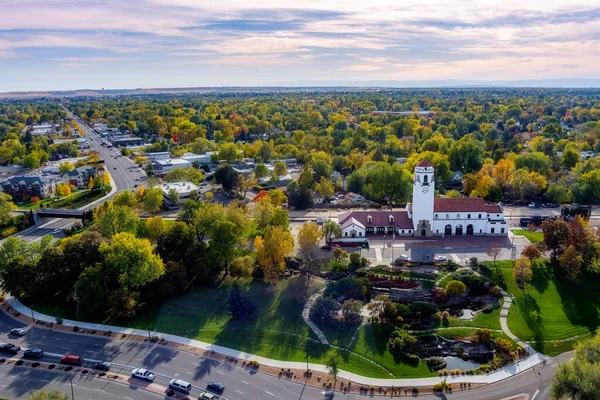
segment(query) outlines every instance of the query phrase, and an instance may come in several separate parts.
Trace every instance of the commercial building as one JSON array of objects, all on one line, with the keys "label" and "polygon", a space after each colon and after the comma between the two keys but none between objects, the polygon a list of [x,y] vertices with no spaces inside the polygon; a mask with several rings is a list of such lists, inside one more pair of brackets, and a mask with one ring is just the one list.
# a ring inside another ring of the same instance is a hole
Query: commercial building
[{"label": "commercial building", "polygon": [[183,169],[192,167],[192,163],[184,159],[176,158],[174,159],[160,159],[153,162],[154,167],[156,172],[160,173],[161,172],[166,172],[170,171],[174,169],[183,168]]},{"label": "commercial building", "polygon": [[[171,182],[165,183],[158,186],[162,191],[164,199],[164,206],[168,209],[175,209],[186,200],[190,199],[192,192],[199,193],[199,187],[193,183],[189,182]],[[177,192],[179,198],[175,203],[171,198],[171,193]]]}]

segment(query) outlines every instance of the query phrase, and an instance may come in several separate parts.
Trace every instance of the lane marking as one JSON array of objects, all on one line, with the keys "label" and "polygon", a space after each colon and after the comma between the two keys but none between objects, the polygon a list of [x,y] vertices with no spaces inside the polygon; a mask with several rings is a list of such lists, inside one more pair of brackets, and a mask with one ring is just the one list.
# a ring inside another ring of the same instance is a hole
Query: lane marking
[{"label": "lane marking", "polygon": [[226,374],[220,371],[216,370],[215,372],[221,374],[222,375],[226,375]]},{"label": "lane marking", "polygon": [[274,394],[268,391],[265,391],[266,393],[272,396],[274,396]]},{"label": "lane marking", "polygon": [[249,385],[249,383],[243,380],[241,380],[241,382]]},{"label": "lane marking", "polygon": [[246,395],[244,393],[238,390],[235,390],[236,392],[242,395]]},{"label": "lane marking", "polygon": [[536,399],[535,398],[539,393],[539,389],[536,389],[536,390],[533,395],[531,399],[532,400]]}]

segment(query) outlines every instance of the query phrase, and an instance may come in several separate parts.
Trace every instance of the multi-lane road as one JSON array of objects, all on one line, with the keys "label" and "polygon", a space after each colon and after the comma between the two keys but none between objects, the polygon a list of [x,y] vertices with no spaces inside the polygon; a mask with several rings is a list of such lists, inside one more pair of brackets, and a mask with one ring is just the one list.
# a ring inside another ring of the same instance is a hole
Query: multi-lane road
[{"label": "multi-lane road", "polygon": [[[156,385],[166,388],[169,379],[176,378],[190,382],[195,386],[190,397],[195,399],[210,380],[219,381],[226,386],[223,397],[233,400],[263,400],[268,399],[293,400],[300,399],[315,400],[323,398],[322,389],[309,386],[253,371],[161,345],[94,336],[54,331],[34,326],[26,326],[0,310],[0,342],[11,342],[24,348],[41,347],[46,353],[42,361],[57,363],[61,354],[77,354],[88,360],[88,367],[92,360],[112,362],[111,372],[128,376],[133,368],[142,367],[150,369],[157,374]],[[497,400],[525,392],[534,400],[547,400],[549,384],[558,364],[567,360],[571,355],[567,353],[549,361],[545,366],[540,366],[499,383],[467,391],[457,391],[444,395],[447,399],[468,400]],[[57,388],[69,394],[72,374],[57,371],[35,370],[0,364],[0,396],[15,399],[25,398],[32,390]],[[144,390],[147,384],[132,378],[125,384],[105,381],[88,377],[75,376],[73,382],[75,399],[138,399],[165,398]],[[9,334],[10,328],[25,327],[28,333],[23,337],[16,337]],[[335,399],[364,400],[364,396],[337,394]]]}]

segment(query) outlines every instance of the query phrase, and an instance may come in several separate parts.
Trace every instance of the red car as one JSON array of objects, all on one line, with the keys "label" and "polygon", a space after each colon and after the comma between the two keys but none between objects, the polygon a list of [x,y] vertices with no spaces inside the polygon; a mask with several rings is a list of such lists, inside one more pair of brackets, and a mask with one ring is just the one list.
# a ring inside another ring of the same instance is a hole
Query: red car
[{"label": "red car", "polygon": [[64,355],[60,360],[61,363],[66,364],[78,366],[82,365],[84,360],[80,356],[74,355]]}]

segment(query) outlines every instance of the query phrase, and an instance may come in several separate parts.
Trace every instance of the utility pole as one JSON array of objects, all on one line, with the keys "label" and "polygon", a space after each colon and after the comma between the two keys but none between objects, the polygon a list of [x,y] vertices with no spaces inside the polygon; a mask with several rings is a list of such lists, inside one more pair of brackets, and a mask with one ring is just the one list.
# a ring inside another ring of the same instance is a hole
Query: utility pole
[{"label": "utility pole", "polygon": [[72,400],[75,400],[74,393],[73,382],[72,384],[73,379],[75,376],[75,372],[73,372],[73,374],[71,376],[70,382],[71,390]]},{"label": "utility pole", "polygon": [[33,322],[34,325],[36,321],[35,322],[34,311],[35,310],[31,309],[31,314]]}]

